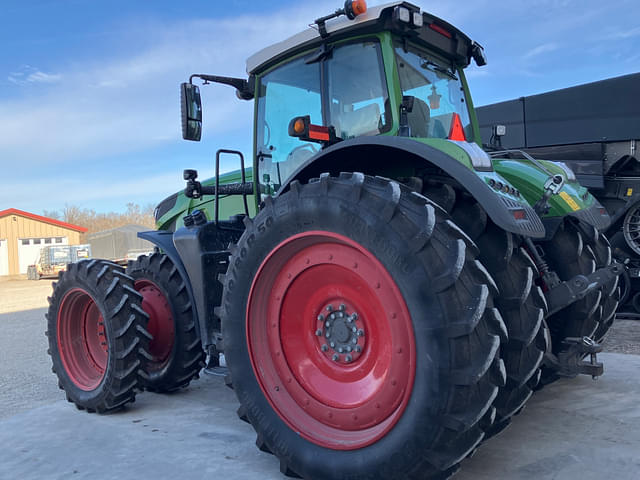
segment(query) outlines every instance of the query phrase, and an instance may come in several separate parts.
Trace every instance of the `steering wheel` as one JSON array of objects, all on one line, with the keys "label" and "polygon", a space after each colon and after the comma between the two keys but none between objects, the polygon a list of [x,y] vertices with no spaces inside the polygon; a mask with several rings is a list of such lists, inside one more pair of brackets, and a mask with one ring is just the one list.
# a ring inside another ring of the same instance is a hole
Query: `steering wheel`
[{"label": "steering wheel", "polygon": [[306,143],[296,147],[291,150],[287,156],[287,161],[293,158],[297,152],[301,152],[306,151],[309,153],[309,158],[319,151],[319,148],[315,145],[311,143]]},{"label": "steering wheel", "polygon": [[269,124],[265,120],[263,124],[265,129],[265,136],[263,139],[263,146],[267,147],[270,143],[271,131]]}]

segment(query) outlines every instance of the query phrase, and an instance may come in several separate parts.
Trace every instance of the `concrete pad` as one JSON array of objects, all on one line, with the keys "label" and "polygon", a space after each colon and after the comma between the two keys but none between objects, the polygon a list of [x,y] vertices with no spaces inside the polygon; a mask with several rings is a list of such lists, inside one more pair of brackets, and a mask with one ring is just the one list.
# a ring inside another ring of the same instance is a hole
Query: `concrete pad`
[{"label": "concrete pad", "polygon": [[[0,477],[27,479],[185,478],[190,479],[280,479],[278,461],[272,456],[259,451],[254,447],[255,435],[251,426],[238,420],[235,413],[238,405],[233,392],[225,387],[222,378],[205,375],[187,390],[173,395],[140,394],[135,404],[121,412],[102,416],[79,411],[67,402],[58,401],[0,420]],[[603,354],[606,372],[596,383],[587,377],[559,381],[535,395],[526,409],[503,434],[483,445],[473,457],[464,462],[457,480],[577,479],[582,480],[602,479],[633,480],[640,478],[640,355]]]}]

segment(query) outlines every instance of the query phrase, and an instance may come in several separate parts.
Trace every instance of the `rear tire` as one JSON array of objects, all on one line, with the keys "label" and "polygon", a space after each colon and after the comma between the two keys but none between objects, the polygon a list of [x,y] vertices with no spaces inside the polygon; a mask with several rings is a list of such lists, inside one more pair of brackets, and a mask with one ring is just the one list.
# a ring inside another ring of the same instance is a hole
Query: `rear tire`
[{"label": "rear tire", "polygon": [[59,273],[59,279],[54,288],[47,315],[49,351],[53,364],[53,371],[58,377],[60,386],[66,393],[67,399],[81,409],[101,413],[116,409],[135,399],[136,391],[139,387],[139,374],[148,356],[147,350],[150,336],[146,329],[148,318],[141,305],[142,296],[135,291],[132,278],[126,275],[120,266],[100,259],[68,264],[68,271]]},{"label": "rear tire", "polygon": [[506,385],[502,387],[494,403],[496,410],[495,423],[488,432],[489,436],[497,434],[509,424],[513,415],[520,412],[531,395],[540,377],[540,369],[545,353],[549,347],[549,334],[544,319],[547,309],[545,298],[541,290],[534,282],[538,275],[538,270],[527,252],[518,244],[519,238],[499,228],[490,220],[477,202],[470,198],[458,196],[458,200],[452,213],[454,219],[476,242],[480,251],[479,258],[496,282],[500,294],[495,299],[496,305],[502,314],[508,333],[508,341],[501,349],[501,356],[505,363],[507,375]]},{"label": "rear tire", "polygon": [[[552,240],[544,245],[545,258],[550,268],[556,272],[562,281],[566,281],[579,274],[588,275],[594,272],[597,267],[596,257],[587,238],[583,233],[582,229],[571,221],[565,221],[558,229]],[[592,337],[599,327],[602,316],[602,304],[603,294],[602,290],[597,290],[556,313],[547,320],[552,335],[553,350],[556,354],[564,348],[562,341],[568,337]]]},{"label": "rear tire", "polygon": [[[615,316],[621,297],[620,277],[616,277],[615,279],[603,286],[601,290],[603,295],[601,303],[599,324],[596,330],[593,334],[593,339],[597,342],[601,342],[615,321]],[[591,249],[595,257],[597,270],[612,265],[612,252],[610,244],[606,236],[598,231],[595,227],[585,224],[581,224],[580,226],[584,235],[584,241]]]},{"label": "rear tire", "polygon": [[150,343],[149,350],[153,358],[147,365],[143,379],[143,384],[146,389],[157,392],[171,392],[187,386],[197,376],[204,365],[205,354],[197,330],[193,308],[188,295],[185,282],[172,261],[166,254],[154,253],[149,256],[141,256],[134,262],[130,262],[126,271],[134,280],[135,289],[143,296],[142,307],[149,316],[148,330],[153,338]]},{"label": "rear tire", "polygon": [[[491,405],[505,379],[504,365],[499,356],[500,335],[506,328],[493,304],[494,282],[476,258],[477,247],[438,206],[392,181],[354,173],[331,178],[326,174],[305,186],[293,181],[288,192],[272,200],[269,196],[254,221],[246,220],[246,230],[232,252],[229,269],[224,279],[222,309],[225,354],[240,405],[239,414],[251,423],[258,435],[257,446],[279,457],[282,473],[316,479],[338,479],[447,478],[484,437],[483,427],[490,427],[495,413]],[[339,351],[353,340],[362,350]],[[358,333],[350,334],[353,322]]]}]

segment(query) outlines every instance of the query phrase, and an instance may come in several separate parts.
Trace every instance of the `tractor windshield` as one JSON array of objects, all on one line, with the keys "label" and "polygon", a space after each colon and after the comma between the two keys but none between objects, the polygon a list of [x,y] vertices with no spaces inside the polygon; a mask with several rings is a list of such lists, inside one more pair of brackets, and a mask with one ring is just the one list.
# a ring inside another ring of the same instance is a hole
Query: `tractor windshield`
[{"label": "tractor windshield", "polygon": [[256,131],[256,154],[258,158],[259,179],[266,194],[274,193],[300,165],[318,152],[321,146],[317,143],[311,143],[289,135],[288,130],[289,121],[297,116],[309,115],[312,124],[335,127],[337,137],[345,139],[366,135],[375,135],[391,129],[391,122],[387,90],[379,41],[360,41],[335,45],[325,58],[319,61],[310,61],[308,57],[302,57],[281,65],[260,78]]},{"label": "tractor windshield", "polygon": [[398,71],[403,95],[414,97],[413,107],[407,116],[411,136],[423,138],[451,138],[452,129],[455,125],[454,116],[458,115],[467,140],[474,138],[464,90],[458,74],[453,65],[423,50],[416,47],[397,44],[395,47]]}]

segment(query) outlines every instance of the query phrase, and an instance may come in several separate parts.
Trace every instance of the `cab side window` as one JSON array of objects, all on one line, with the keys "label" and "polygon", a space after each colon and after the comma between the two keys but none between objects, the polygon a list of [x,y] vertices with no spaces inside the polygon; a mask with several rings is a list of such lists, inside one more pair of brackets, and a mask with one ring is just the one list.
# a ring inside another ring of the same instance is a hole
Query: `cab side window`
[{"label": "cab side window", "polygon": [[318,145],[289,136],[288,131],[289,122],[296,116],[310,115],[312,124],[322,124],[322,107],[320,81],[320,63],[307,64],[301,58],[276,69],[262,78],[258,103],[257,134],[257,154],[259,159],[260,180],[273,194],[303,161],[319,150]]},{"label": "cab side window", "polygon": [[330,106],[329,124],[336,128],[336,134],[341,138],[346,139],[364,135],[375,135],[385,131],[390,127],[390,120],[386,113],[388,106],[388,97],[381,54],[378,42],[365,42],[348,44],[336,47],[327,63],[328,83]]}]

